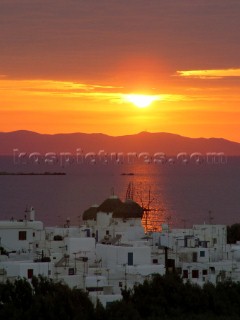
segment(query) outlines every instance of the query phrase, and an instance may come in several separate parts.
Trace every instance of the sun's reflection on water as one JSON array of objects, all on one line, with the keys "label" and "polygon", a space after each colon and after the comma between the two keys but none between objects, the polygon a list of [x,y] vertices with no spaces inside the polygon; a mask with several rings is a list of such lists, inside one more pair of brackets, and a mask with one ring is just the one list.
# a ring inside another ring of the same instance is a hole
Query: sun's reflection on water
[{"label": "sun's reflection on water", "polygon": [[134,172],[134,175],[129,176],[125,175],[121,178],[125,180],[126,184],[126,188],[125,190],[126,194],[122,193],[121,198],[126,198],[127,194],[127,189],[130,184],[132,189],[133,200],[137,202],[144,210],[144,212],[142,220],[142,224],[146,232],[154,232],[161,231],[161,227],[163,223],[171,224],[171,219],[169,211],[167,208],[166,200],[165,199],[163,190],[159,187],[164,184],[159,184],[160,173],[155,166],[135,164],[131,166],[131,172]]}]

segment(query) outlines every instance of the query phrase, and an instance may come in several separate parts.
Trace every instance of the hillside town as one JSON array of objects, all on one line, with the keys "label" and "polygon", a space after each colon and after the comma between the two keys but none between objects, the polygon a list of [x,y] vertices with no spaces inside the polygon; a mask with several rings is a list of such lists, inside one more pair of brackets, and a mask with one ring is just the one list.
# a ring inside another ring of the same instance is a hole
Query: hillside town
[{"label": "hillside town", "polygon": [[161,224],[161,231],[146,232],[142,222],[144,210],[139,204],[132,199],[121,200],[116,195],[112,195],[99,205],[94,205],[83,212],[82,219],[83,223],[79,226],[71,226],[70,219],[67,219],[63,227],[45,227],[41,221],[37,221],[35,211],[32,207],[29,207],[22,220],[11,219],[7,221],[0,221],[0,282],[13,281],[19,278],[25,278],[31,280],[33,276],[41,275],[47,278],[66,283],[70,288],[77,287],[87,292],[94,303],[98,300],[105,306],[109,303],[121,299],[121,288],[133,288],[134,285],[142,283],[154,274],[162,275],[175,271],[185,280],[202,286],[208,282],[215,284],[229,280],[240,281],[240,243],[232,244],[227,244],[227,229],[225,225],[204,224],[200,225],[195,225],[191,228],[173,229],[167,224]]}]

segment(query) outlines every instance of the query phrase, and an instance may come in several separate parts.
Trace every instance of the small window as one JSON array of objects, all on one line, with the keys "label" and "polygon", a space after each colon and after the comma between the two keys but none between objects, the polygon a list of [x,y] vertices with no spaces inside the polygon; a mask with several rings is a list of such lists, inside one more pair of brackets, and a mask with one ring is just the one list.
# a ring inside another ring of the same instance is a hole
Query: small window
[{"label": "small window", "polygon": [[68,275],[74,275],[74,268],[69,268],[68,271]]},{"label": "small window", "polygon": [[183,277],[184,279],[188,279],[188,270],[183,270]]},{"label": "small window", "polygon": [[207,275],[208,274],[208,270],[206,269],[205,268],[202,272],[202,275]]},{"label": "small window", "polygon": [[33,275],[33,269],[28,269],[27,272],[28,279],[32,279]]},{"label": "small window", "polygon": [[158,264],[158,259],[153,259],[152,262],[154,264]]},{"label": "small window", "polygon": [[215,267],[210,267],[210,272],[211,274],[215,274]]},{"label": "small window", "polygon": [[122,282],[119,282],[119,287],[122,287]]},{"label": "small window", "polygon": [[197,252],[193,252],[192,255],[192,262],[197,262]]},{"label": "small window", "polygon": [[109,230],[106,230],[106,235],[109,235]]},{"label": "small window", "polygon": [[35,232],[33,232],[33,237],[35,237]]},{"label": "small window", "polygon": [[200,257],[205,257],[205,251],[200,251]]},{"label": "small window", "polygon": [[26,240],[27,236],[26,238],[26,231],[19,231],[19,240]]},{"label": "small window", "polygon": [[128,252],[128,264],[129,266],[133,266],[133,252]]},{"label": "small window", "polygon": [[199,278],[199,270],[192,270],[192,278]]}]

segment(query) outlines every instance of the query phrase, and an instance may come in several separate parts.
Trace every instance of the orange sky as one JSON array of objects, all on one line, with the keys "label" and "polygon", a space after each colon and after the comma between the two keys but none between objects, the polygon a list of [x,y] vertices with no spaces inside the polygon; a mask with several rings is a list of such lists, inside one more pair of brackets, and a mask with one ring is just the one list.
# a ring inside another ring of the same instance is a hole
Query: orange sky
[{"label": "orange sky", "polygon": [[[2,24],[0,31],[0,131],[11,131],[23,129],[44,133],[77,132],[100,132],[112,135],[122,135],[136,133],[141,131],[160,132],[170,132],[192,137],[221,137],[240,142],[240,49],[239,45],[240,27],[240,1],[228,0],[208,1],[174,0],[168,4],[163,0],[152,0],[150,4],[143,0],[128,2],[119,2],[107,0],[97,1],[52,1],[40,0],[33,1],[2,0],[0,6],[0,20]],[[146,94],[155,97],[149,107],[139,108],[125,98],[129,94]]]}]

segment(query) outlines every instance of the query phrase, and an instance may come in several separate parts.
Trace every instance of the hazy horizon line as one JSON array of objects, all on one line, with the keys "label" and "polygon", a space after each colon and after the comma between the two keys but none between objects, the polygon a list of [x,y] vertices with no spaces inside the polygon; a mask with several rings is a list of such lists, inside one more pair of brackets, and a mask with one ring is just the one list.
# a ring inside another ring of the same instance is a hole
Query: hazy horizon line
[{"label": "hazy horizon line", "polygon": [[118,137],[133,136],[141,134],[165,134],[179,136],[184,138],[197,139],[208,139],[206,140],[213,139],[221,139],[232,142],[239,143],[240,143],[240,139],[239,141],[233,140],[231,140],[222,136],[221,137],[213,136],[199,136],[193,137],[195,136],[189,136],[177,133],[168,132],[164,131],[154,131],[154,132],[146,130],[130,134],[112,135],[107,133],[101,132],[83,132],[79,131],[71,132],[61,132],[51,133],[34,131],[26,129],[17,129],[19,130],[5,131],[0,131],[0,133],[9,134],[7,133],[26,132],[42,135],[47,135],[51,136],[58,135],[68,135],[75,134],[96,135],[103,135],[111,137]]}]

